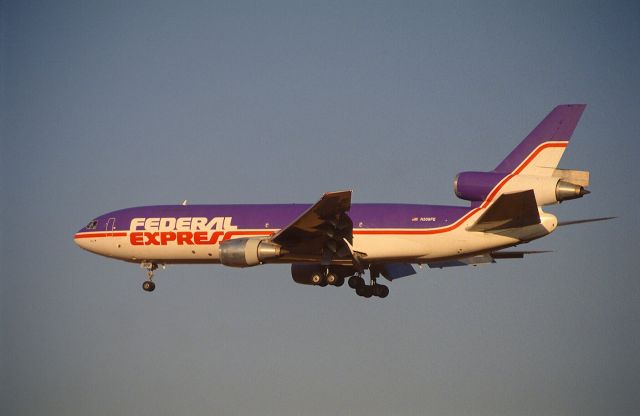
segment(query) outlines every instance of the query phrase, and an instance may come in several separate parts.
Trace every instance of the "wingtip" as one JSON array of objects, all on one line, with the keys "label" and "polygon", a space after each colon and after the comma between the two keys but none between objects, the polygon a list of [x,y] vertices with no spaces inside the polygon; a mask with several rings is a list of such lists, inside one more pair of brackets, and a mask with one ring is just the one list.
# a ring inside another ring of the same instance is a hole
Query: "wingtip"
[{"label": "wingtip", "polygon": [[349,189],[347,189],[345,190],[335,191],[331,192],[327,192],[322,196],[327,196],[339,194],[346,193],[352,194],[353,191]]},{"label": "wingtip", "polygon": [[577,107],[584,108],[588,105],[584,103],[573,103],[571,104],[561,104],[557,106],[560,107]]}]

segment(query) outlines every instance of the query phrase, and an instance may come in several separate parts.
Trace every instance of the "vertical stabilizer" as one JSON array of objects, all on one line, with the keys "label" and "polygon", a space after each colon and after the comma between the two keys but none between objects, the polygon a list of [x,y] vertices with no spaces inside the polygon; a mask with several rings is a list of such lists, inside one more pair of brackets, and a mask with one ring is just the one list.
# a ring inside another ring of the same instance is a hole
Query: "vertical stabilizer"
[{"label": "vertical stabilizer", "polygon": [[577,124],[586,106],[585,104],[567,104],[555,107],[537,126],[493,171],[498,173],[529,174],[543,176],[552,176],[557,166]]}]

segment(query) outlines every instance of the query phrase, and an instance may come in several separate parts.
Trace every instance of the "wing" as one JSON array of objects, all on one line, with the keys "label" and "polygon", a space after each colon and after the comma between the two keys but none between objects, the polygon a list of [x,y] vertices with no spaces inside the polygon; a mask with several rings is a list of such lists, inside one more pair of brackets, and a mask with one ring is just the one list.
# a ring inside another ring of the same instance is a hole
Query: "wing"
[{"label": "wing", "polygon": [[321,259],[321,264],[326,265],[330,264],[331,260],[337,258],[351,258],[351,253],[345,240],[351,245],[353,241],[353,222],[347,214],[351,206],[351,190],[325,193],[320,200],[301,215],[294,222],[282,229],[270,239],[280,245],[292,255],[297,256],[309,256]]}]

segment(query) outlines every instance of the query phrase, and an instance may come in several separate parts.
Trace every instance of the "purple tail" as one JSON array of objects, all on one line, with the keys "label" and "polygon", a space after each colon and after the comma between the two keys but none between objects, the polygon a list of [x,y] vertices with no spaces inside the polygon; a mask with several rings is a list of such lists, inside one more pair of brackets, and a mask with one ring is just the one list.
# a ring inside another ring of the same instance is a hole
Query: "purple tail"
[{"label": "purple tail", "polygon": [[[512,173],[518,168],[522,169],[522,162],[530,158],[534,159],[538,157],[538,151],[534,156],[534,152],[541,145],[547,142],[555,142],[555,144],[549,144],[563,149],[559,153],[556,151],[554,156],[548,155],[540,155],[538,160],[533,160],[536,165],[547,168],[556,168],[567,141],[569,141],[576,126],[586,106],[585,104],[568,104],[555,107],[537,126],[494,170],[494,172],[507,173]],[[528,160],[527,164],[533,161]]]}]

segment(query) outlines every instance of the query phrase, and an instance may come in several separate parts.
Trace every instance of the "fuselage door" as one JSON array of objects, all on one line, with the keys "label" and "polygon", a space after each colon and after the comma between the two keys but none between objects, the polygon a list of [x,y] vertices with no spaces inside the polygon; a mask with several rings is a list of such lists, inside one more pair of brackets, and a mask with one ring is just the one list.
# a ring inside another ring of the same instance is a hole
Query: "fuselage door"
[{"label": "fuselage door", "polygon": [[115,229],[115,218],[109,218],[106,224],[106,228],[107,236],[112,236],[113,232]]}]

